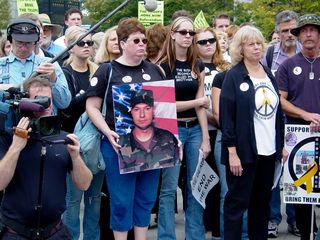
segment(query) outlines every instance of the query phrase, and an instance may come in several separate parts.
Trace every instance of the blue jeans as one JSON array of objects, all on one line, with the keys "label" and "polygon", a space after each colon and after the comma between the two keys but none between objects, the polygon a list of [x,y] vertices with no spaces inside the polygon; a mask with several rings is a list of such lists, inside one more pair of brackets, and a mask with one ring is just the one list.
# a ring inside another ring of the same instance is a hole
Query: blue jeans
[{"label": "blue jeans", "polygon": [[[282,219],[281,210],[280,188],[280,187],[279,188],[279,182],[278,184],[272,191],[272,193],[270,203],[270,216],[269,221],[276,223],[278,225],[280,224]],[[295,211],[293,204],[286,204],[286,208],[287,222],[288,224],[292,225],[296,224]]]},{"label": "blue jeans", "polygon": [[[224,210],[223,212],[224,206],[224,202],[225,196],[228,190],[228,188],[226,180],[226,172],[225,165],[221,164],[221,140],[222,134],[221,130],[218,130],[217,133],[214,152],[214,156],[219,175],[220,183],[221,187],[220,200],[220,234],[221,240],[225,239],[224,238]],[[242,234],[242,238],[243,240],[248,239],[247,218],[247,213],[245,213],[243,219]]]},{"label": "blue jeans", "polygon": [[[185,234],[186,240],[201,240],[205,239],[205,230],[203,222],[203,208],[192,195],[190,182],[197,166],[200,146],[202,141],[202,135],[200,125],[197,125],[191,128],[179,127],[179,138],[183,145],[186,157],[187,175],[187,191],[186,196],[187,202],[187,206],[185,218]],[[176,239],[175,232],[175,214],[174,210],[175,202],[175,196],[177,189],[180,168],[179,166],[170,168],[163,169],[161,190],[160,192],[158,223],[158,239],[163,240]]]},{"label": "blue jeans", "polygon": [[78,189],[73,182],[70,174],[68,174],[67,179],[67,190],[66,201],[67,207],[65,212],[63,215],[63,221],[70,231],[72,235],[72,239],[78,240],[80,235],[80,205],[83,195],[84,197],[84,205],[83,228],[83,239],[94,240],[100,240],[100,231],[99,222],[100,214],[101,194],[101,190],[103,181],[104,173],[103,171],[99,171],[99,172],[93,175],[93,179],[89,188],[86,192]]},{"label": "blue jeans", "polygon": [[124,174],[120,174],[119,167],[118,156],[107,139],[102,140],[101,150],[106,166],[105,172],[107,185],[110,197],[110,226],[112,230],[122,232],[129,231],[133,226],[142,227],[149,227],[151,216],[151,211],[156,201],[160,174],[160,170],[158,169]]}]

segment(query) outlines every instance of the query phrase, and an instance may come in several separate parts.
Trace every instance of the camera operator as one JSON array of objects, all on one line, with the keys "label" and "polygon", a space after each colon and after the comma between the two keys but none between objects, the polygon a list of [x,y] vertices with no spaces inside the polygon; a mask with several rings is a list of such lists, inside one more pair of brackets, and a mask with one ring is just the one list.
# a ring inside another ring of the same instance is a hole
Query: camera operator
[{"label": "camera operator", "polygon": [[[49,136],[44,139],[35,139],[32,134],[32,130],[29,125],[30,121],[29,117],[22,117],[15,129],[11,144],[6,141],[3,136],[0,136],[0,190],[5,189],[3,199],[1,206],[1,220],[3,227],[3,234],[1,239],[12,239],[16,236],[19,239],[71,239],[70,233],[61,221],[61,216],[66,207],[65,199],[66,193],[66,179],[68,171],[71,174],[73,182],[79,189],[86,190],[89,186],[93,176],[84,163],[79,153],[80,145],[76,135],[62,132],[56,135]],[[38,76],[25,82],[24,86],[29,92],[32,99],[38,96],[44,96],[52,98],[51,83],[43,76]],[[52,102],[49,107],[40,113],[36,113],[34,117],[50,116],[52,112]],[[55,141],[68,138],[73,142],[67,146],[60,144],[51,144]],[[43,160],[44,149],[43,144],[46,144],[46,158]],[[40,163],[44,163],[42,168]],[[42,178],[42,188],[40,183]],[[40,206],[40,215],[39,210],[38,206]]]},{"label": "camera operator", "polygon": [[34,54],[35,47],[40,38],[40,29],[32,20],[20,17],[13,20],[7,27],[7,37],[12,45],[12,49],[9,55],[0,59],[0,90],[5,90],[11,87],[20,87],[23,82],[35,71],[41,74],[45,74],[49,76],[49,80],[53,85],[52,92],[53,96],[54,114],[56,114],[56,108],[64,109],[68,106],[71,100],[71,95],[64,75],[58,63],[48,63],[49,58],[39,56]]}]

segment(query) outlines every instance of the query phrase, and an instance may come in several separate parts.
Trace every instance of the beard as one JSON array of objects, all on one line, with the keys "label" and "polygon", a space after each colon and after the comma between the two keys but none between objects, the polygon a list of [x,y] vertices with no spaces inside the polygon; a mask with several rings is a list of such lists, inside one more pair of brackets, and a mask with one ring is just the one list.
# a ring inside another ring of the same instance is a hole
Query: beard
[{"label": "beard", "polygon": [[285,47],[289,47],[287,48],[292,47],[296,45],[296,39],[289,39],[291,40],[286,40],[284,43]]}]

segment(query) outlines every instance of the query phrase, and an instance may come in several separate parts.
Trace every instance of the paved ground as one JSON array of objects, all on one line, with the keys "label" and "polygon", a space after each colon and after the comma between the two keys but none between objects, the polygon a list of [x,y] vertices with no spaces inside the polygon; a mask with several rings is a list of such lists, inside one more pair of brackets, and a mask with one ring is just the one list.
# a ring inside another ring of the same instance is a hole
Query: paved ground
[{"label": "paved ground", "polygon": [[[181,199],[180,195],[181,196],[180,192],[178,192],[178,214],[176,214],[176,222],[175,220],[176,228],[176,236],[177,240],[184,240],[184,216],[182,208]],[[280,225],[279,228],[279,234],[278,238],[275,239],[279,240],[299,240],[300,238],[288,233],[287,232],[287,225],[285,221],[285,213],[283,216],[283,220]],[[156,225],[153,220],[155,216],[152,216],[152,221],[151,226],[148,232],[148,240],[156,240],[157,234],[157,229]],[[320,223],[320,209],[316,207],[316,211],[318,214],[317,223]],[[206,238],[206,240],[210,240],[213,238],[211,238],[209,233],[207,233]]]}]

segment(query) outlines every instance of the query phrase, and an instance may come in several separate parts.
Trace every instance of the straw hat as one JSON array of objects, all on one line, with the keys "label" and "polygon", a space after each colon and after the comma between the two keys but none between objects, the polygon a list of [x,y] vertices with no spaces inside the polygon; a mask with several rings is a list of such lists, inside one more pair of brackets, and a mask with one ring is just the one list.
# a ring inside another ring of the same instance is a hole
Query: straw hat
[{"label": "straw hat", "polygon": [[47,14],[41,13],[43,14],[39,14],[38,16],[44,27],[47,26],[51,28],[52,30],[52,34],[53,36],[57,36],[61,33],[62,29],[62,26],[61,26],[57,24],[52,24],[50,18]]}]

